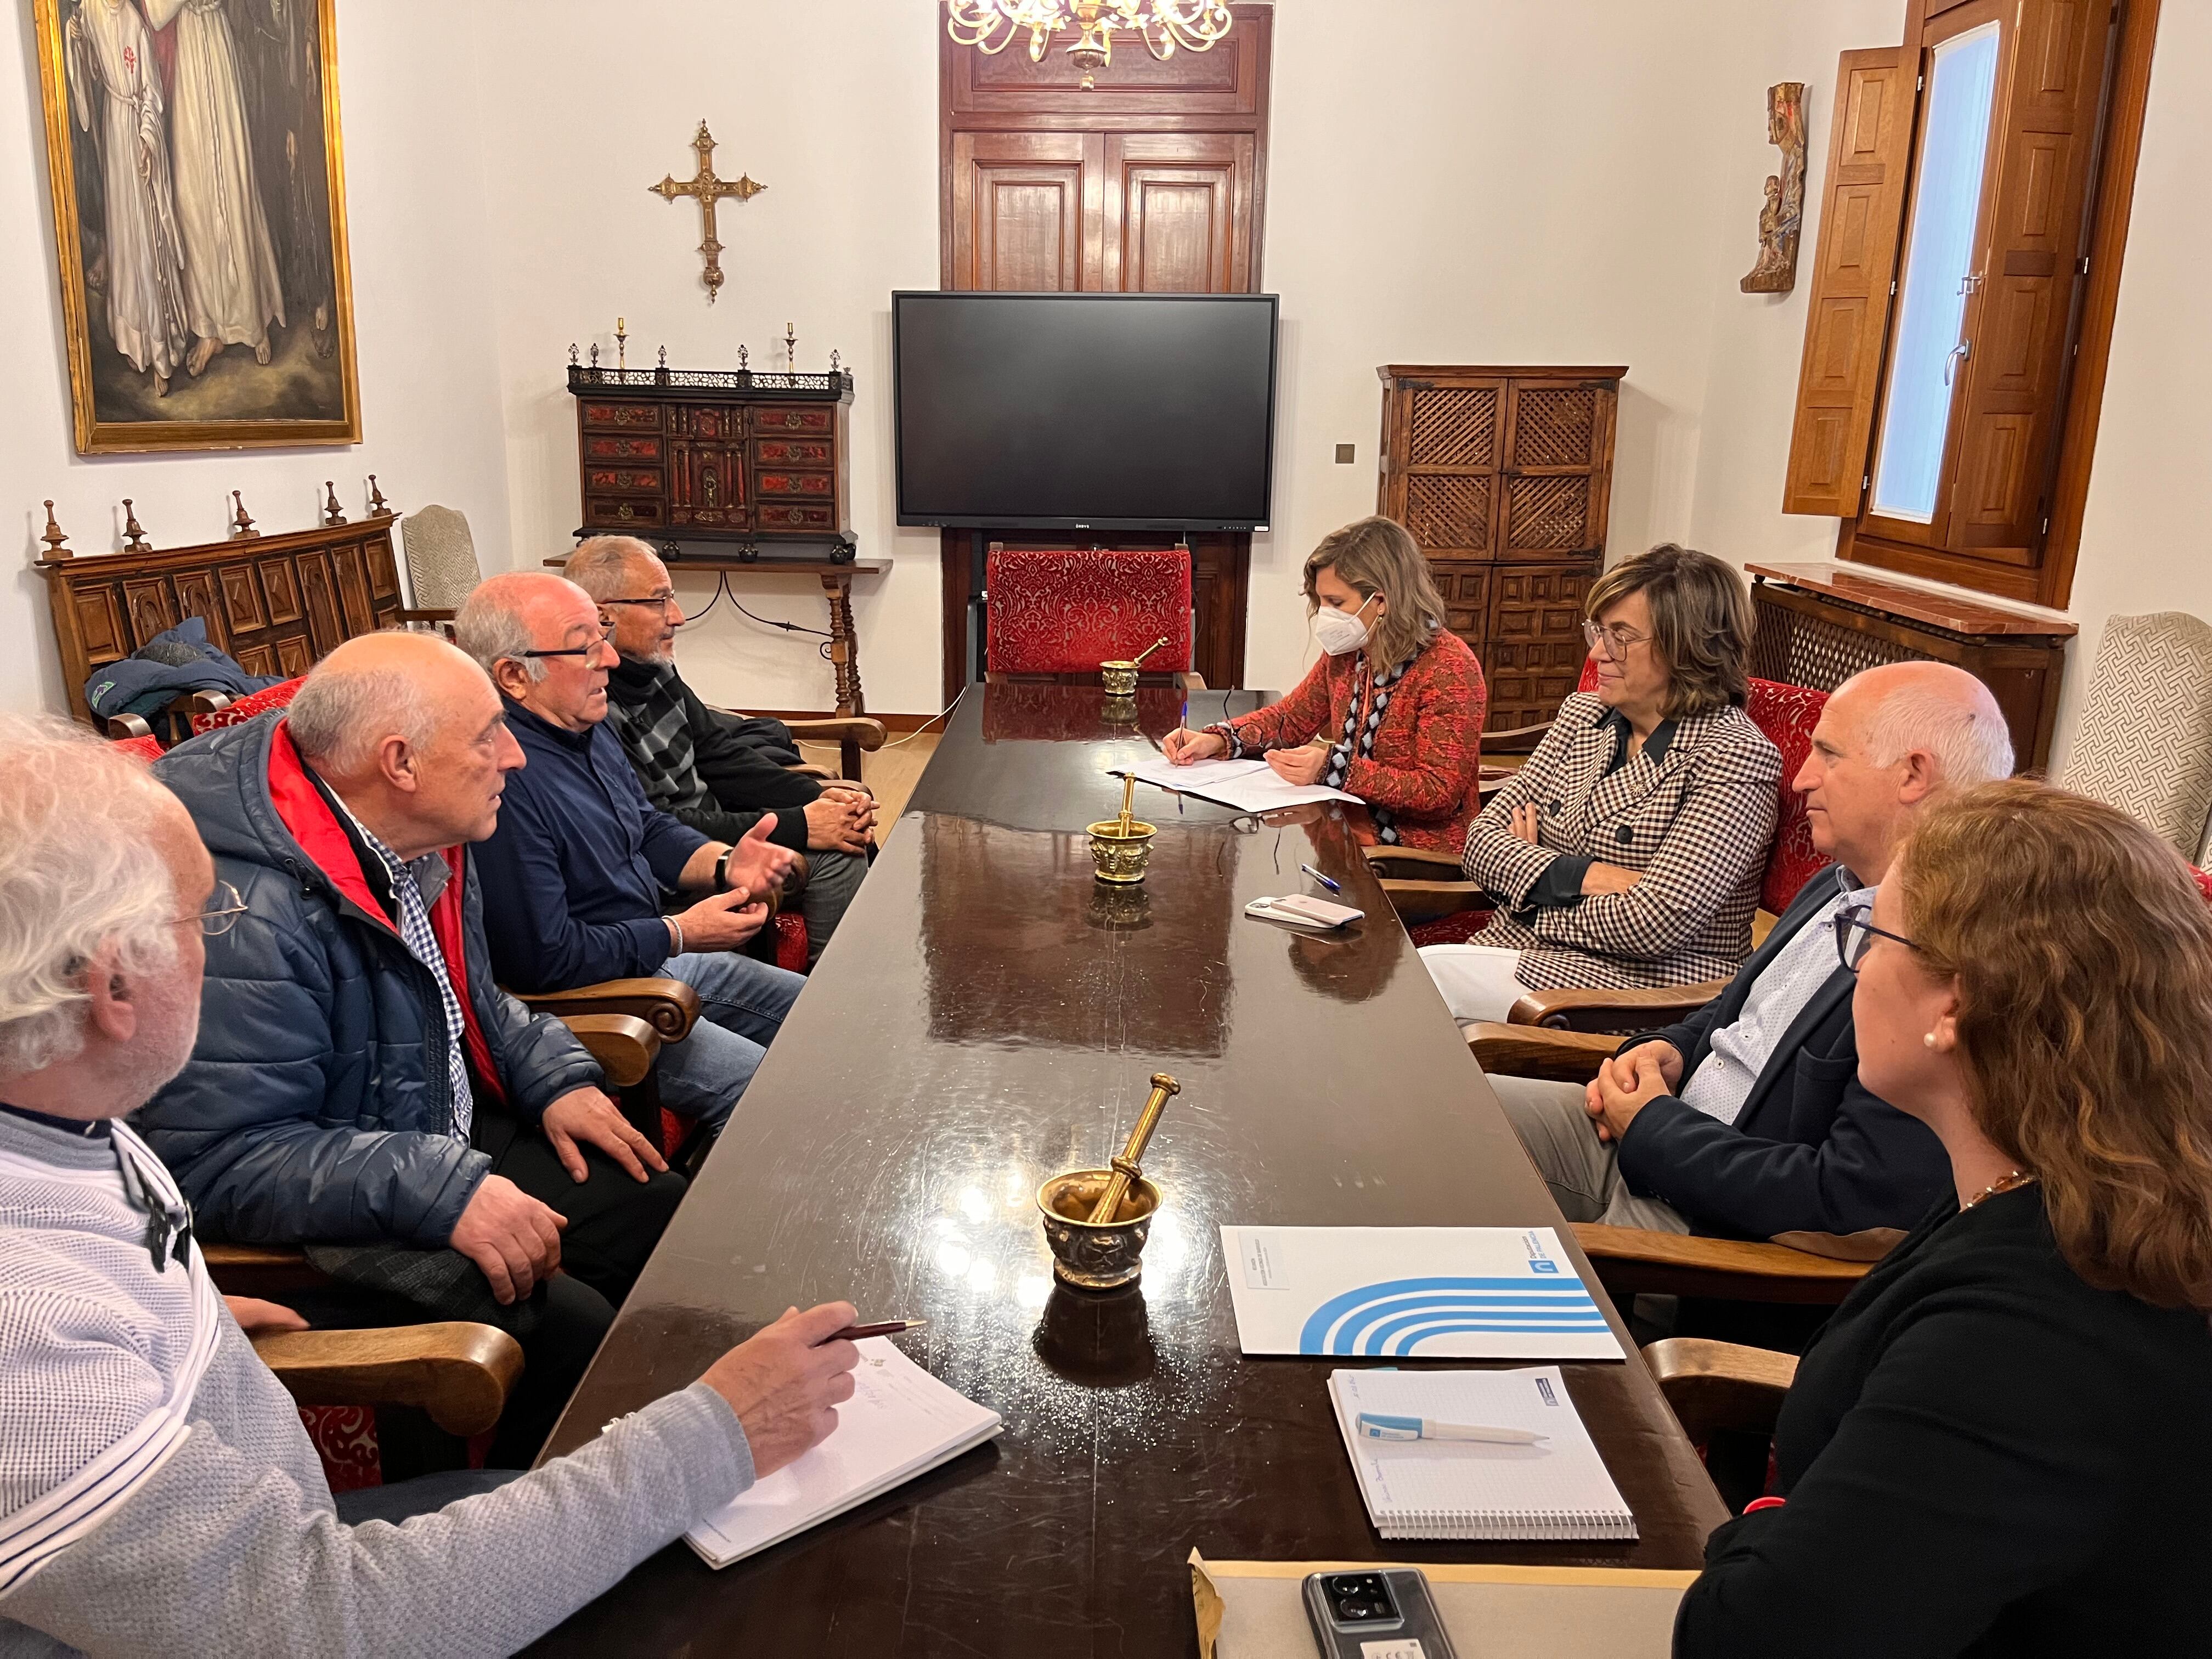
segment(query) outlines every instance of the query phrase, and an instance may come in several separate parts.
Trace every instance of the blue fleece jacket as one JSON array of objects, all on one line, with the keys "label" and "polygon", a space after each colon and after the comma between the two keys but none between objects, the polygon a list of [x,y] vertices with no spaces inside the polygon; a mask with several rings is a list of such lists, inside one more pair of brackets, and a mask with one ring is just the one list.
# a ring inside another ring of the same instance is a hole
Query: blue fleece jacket
[{"label": "blue fleece jacket", "polygon": [[652,975],[671,955],[669,931],[659,916],[662,896],[674,892],[685,862],[709,838],[650,805],[616,734],[605,721],[572,733],[507,701],[507,721],[526,756],[526,765],[507,776],[495,835],[474,850],[493,964],[501,985],[524,994],[550,993],[608,979]]}]

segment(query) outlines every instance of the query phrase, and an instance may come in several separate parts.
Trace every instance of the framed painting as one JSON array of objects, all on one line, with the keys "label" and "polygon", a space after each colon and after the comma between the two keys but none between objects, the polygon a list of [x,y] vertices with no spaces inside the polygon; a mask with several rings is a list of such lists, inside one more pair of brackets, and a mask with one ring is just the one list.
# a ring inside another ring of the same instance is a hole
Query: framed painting
[{"label": "framed painting", "polygon": [[361,438],[336,70],[334,0],[33,0],[55,229],[77,450],[85,453],[356,443]]}]

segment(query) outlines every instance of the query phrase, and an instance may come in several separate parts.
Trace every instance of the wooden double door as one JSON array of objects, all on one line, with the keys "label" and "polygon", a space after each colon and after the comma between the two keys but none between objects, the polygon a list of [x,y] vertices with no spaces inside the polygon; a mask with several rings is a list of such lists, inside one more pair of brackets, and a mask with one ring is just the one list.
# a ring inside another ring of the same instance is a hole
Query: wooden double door
[{"label": "wooden double door", "polygon": [[[1064,32],[1037,64],[1021,48],[988,57],[945,38],[940,40],[940,234],[942,287],[951,291],[1234,293],[1260,292],[1272,7],[1237,4],[1231,33],[1209,51],[1156,60],[1127,31],[1118,31],[1114,59],[1088,91],[1066,56]],[[1214,687],[1243,684],[1249,534],[1189,536],[1194,556],[1195,666]],[[997,527],[985,534],[961,527],[945,531],[945,684],[948,701],[975,672],[967,650],[971,595],[981,589],[980,550],[987,540],[1063,546],[1072,538]]]},{"label": "wooden double door", "polygon": [[1251,291],[1257,258],[1252,234],[1259,143],[1255,133],[1187,132],[979,131],[952,135],[952,205],[946,240],[954,289],[974,290],[1236,293]]}]

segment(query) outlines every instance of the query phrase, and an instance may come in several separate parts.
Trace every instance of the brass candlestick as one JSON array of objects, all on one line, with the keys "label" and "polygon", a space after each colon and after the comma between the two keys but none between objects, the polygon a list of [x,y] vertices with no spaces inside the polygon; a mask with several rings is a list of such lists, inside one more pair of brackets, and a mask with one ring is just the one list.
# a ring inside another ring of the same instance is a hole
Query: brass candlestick
[{"label": "brass candlestick", "polygon": [[618,357],[618,375],[626,372],[626,320],[618,315],[617,325],[614,337],[617,340]]},{"label": "brass candlestick", "polygon": [[785,340],[787,347],[787,374],[795,374],[795,331],[792,324],[787,322]]},{"label": "brass candlestick", "polygon": [[1152,1078],[1152,1091],[1121,1155],[1109,1161],[1114,1173],[1087,1218],[1091,1225],[1103,1224],[1114,1219],[1133,1182],[1143,1177],[1139,1163],[1169,1098],[1181,1091],[1178,1081],[1168,1073],[1154,1073]]}]

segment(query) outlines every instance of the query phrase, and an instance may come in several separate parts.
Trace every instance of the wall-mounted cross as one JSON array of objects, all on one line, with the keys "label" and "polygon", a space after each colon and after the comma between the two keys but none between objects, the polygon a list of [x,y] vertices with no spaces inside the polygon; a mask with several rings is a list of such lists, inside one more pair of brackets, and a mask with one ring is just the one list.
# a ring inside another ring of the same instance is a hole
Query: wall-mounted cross
[{"label": "wall-mounted cross", "polygon": [[711,160],[716,145],[703,118],[692,145],[698,153],[698,170],[694,179],[680,184],[669,175],[648,190],[671,202],[687,195],[698,200],[702,216],[703,239],[698,248],[704,258],[703,279],[712,304],[726,278],[719,263],[723,246],[716,234],[716,204],[720,198],[732,197],[742,203],[767,187],[743,175],[736,181],[725,181],[715,175]]}]

